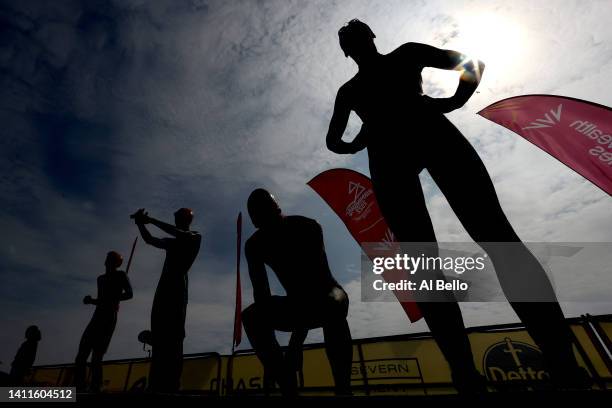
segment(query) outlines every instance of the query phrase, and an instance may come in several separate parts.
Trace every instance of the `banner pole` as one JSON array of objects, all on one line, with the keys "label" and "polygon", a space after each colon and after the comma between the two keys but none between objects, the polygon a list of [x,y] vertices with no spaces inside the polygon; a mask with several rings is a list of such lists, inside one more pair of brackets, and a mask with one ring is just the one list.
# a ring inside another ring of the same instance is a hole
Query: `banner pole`
[{"label": "banner pole", "polygon": [[125,270],[126,276],[129,272],[135,250],[136,245],[138,240],[138,236],[137,235],[133,243],[128,261],[126,268],[126,272]]},{"label": "banner pole", "polygon": [[235,304],[235,309],[233,335],[232,341],[231,354],[228,359],[226,391],[226,395],[231,395],[233,392],[233,358],[235,351],[235,347],[239,345],[241,341],[242,330],[241,315],[242,304],[240,272],[241,248],[242,222],[242,213],[238,213],[236,229],[237,234],[236,245],[237,243],[236,253],[236,281]]},{"label": "banner pole", "polygon": [[232,354],[234,353],[235,347],[240,344],[242,335],[241,318],[242,299],[241,288],[241,277],[240,273],[241,253],[242,220],[242,215],[241,211],[238,215],[236,229],[237,233],[236,242],[237,246],[236,249],[236,283],[235,304],[234,327],[232,346]]}]

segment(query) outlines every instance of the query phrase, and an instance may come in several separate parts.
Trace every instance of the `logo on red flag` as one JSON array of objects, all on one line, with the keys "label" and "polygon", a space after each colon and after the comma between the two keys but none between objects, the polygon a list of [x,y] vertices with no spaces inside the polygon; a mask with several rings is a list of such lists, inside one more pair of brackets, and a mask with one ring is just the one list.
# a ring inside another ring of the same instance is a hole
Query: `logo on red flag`
[{"label": "logo on red flag", "polygon": [[[391,254],[397,253],[399,245],[384,219],[377,204],[371,181],[367,176],[352,170],[344,169],[332,169],[319,174],[307,183],[316,192],[321,196],[341,219],[353,237],[364,250],[368,257],[381,256],[386,253]],[[415,302],[400,302],[412,323],[422,317]],[[364,243],[379,243],[374,248],[370,245],[364,248]],[[395,279],[389,274],[383,274],[384,279]]]},{"label": "logo on red flag", "polygon": [[612,108],[579,99],[552,95],[526,95],[509,98],[495,103],[480,111],[480,115],[511,130],[542,149],[584,177],[612,196]]}]

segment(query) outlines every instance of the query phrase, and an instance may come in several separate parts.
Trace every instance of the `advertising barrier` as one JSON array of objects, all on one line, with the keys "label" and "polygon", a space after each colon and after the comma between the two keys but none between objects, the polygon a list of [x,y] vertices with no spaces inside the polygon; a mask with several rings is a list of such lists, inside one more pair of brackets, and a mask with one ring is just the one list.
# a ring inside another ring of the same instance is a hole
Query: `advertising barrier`
[{"label": "advertising barrier", "polygon": [[[429,395],[454,392],[448,366],[435,342],[428,333],[404,335],[354,340],[353,351],[352,383],[355,395]],[[491,389],[539,389],[548,375],[544,366],[541,353],[523,327],[519,324],[476,327],[468,329],[476,366],[487,379]],[[276,389],[266,389],[262,367],[252,350],[240,350],[231,355],[208,353],[185,355],[181,384],[181,391],[211,395],[276,393]],[[610,339],[612,335],[612,315],[586,317],[568,319],[576,338],[575,352],[579,362],[589,373],[594,381],[593,389],[612,389],[612,381]],[[333,380],[323,344],[304,345],[304,365],[299,375],[300,391],[302,395],[333,395]],[[138,392],[146,389],[149,369],[149,359],[130,359],[104,362],[104,392]],[[29,381],[32,385],[59,386],[72,384],[73,365],[35,366]]]}]

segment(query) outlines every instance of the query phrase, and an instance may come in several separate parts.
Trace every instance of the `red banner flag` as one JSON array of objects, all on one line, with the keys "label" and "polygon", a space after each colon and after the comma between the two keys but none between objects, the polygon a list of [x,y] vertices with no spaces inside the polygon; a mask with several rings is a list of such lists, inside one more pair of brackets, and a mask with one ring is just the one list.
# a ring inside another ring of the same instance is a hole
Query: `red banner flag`
[{"label": "red banner flag", "polygon": [[524,95],[501,100],[483,109],[478,114],[513,131],[550,154],[612,196],[612,108],[579,99],[552,95]]},{"label": "red banner flag", "polygon": [[[307,183],[313,190],[319,194],[342,220],[353,237],[361,247],[364,243],[382,243],[388,246],[389,252],[396,252],[398,248],[394,236],[380,212],[372,187],[371,180],[366,176],[353,170],[343,169],[332,169],[319,174]],[[405,302],[399,301],[411,322],[415,322],[422,317],[417,305],[413,302]],[[372,254],[366,252],[371,259]],[[388,280],[384,273],[382,277]]]},{"label": "red banner flag", "polygon": [[242,300],[241,285],[240,272],[241,250],[242,221],[242,215],[240,212],[237,219],[237,255],[236,266],[237,276],[236,280],[235,307],[235,313],[234,324],[233,339],[232,350],[241,343],[242,333],[242,324],[241,320]]}]

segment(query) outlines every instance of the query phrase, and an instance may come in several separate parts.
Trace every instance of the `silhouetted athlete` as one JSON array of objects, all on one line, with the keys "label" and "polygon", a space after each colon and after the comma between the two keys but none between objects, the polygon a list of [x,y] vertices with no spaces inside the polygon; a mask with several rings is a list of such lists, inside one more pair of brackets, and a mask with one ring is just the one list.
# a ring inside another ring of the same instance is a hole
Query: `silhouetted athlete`
[{"label": "silhouetted athlete", "polygon": [[105,263],[106,273],[97,277],[97,298],[92,298],[89,294],[83,298],[83,304],[91,304],[96,306],[94,313],[90,322],[83,333],[75,363],[75,384],[78,390],[85,390],[87,358],[92,354],[91,365],[91,382],[90,391],[98,392],[102,384],[102,360],[110,343],[116,325],[119,302],[133,298],[132,287],[125,272],[118,269],[124,259],[119,253],[112,251],[106,255]]},{"label": "silhouetted athlete", "polygon": [[[168,224],[151,217],[142,209],[138,210],[133,217],[145,242],[151,245],[166,251],[166,256],[161,276],[155,293],[151,315],[151,330],[152,356],[149,379],[150,390],[158,392],[174,392],[179,390],[183,359],[183,343],[185,336],[185,323],[188,298],[188,272],[196,258],[200,248],[201,236],[198,232],[190,231],[190,225],[193,219],[193,211],[187,208],[181,208],[174,213],[175,225]],[[144,225],[149,223],[153,224],[173,238],[157,238],[152,236]]]},{"label": "silhouetted athlete", "polygon": [[[352,339],[346,318],[349,304],[348,296],[331,274],[325,251],[321,226],[314,220],[300,216],[284,216],[274,197],[267,190],[257,189],[250,194],[248,201],[248,212],[257,231],[245,243],[245,252],[254,293],[254,303],[244,310],[242,316],[245,331],[263,366],[267,377],[277,381],[284,395],[295,395],[297,386],[295,370],[301,363],[301,346],[309,329],[323,327],[327,355],[330,363],[338,395],[350,393],[350,383],[352,356]],[[286,296],[272,296],[267,276],[266,264],[272,269],[286,292]],[[288,354],[285,358],[275,336],[274,330],[292,332]]]},{"label": "silhouetted athlete", "polygon": [[37,351],[38,343],[41,339],[41,333],[38,327],[34,325],[27,327],[25,334],[26,341],[19,348],[11,365],[10,378],[12,385],[25,385],[25,379],[29,373],[32,366],[35,360]]},{"label": "silhouetted athlete", "polygon": [[[560,383],[581,378],[584,372],[579,369],[572,350],[572,336],[549,281],[537,260],[521,242],[501,208],[492,182],[483,163],[471,145],[443,114],[462,107],[476,89],[484,68],[483,62],[468,59],[456,51],[443,50],[421,43],[405,43],[387,55],[379,54],[373,40],[376,36],[366,24],[358,20],[353,20],[339,30],[340,45],[346,56],[352,58],[359,67],[358,73],[341,87],[338,91],[326,141],[329,150],[342,154],[353,154],[367,147],[374,191],[382,213],[398,241],[436,243],[436,239],[419,180],[419,173],[425,168],[444,194],[452,208],[472,238],[481,245],[491,258],[503,289],[513,308],[543,352],[554,380]],[[482,390],[482,383],[474,366],[472,353],[457,301],[441,302],[419,302],[419,308],[451,368],[456,386],[463,391]],[[423,95],[421,72],[424,67],[461,71],[459,85],[453,97],[436,99]],[[361,130],[352,142],[343,142],[342,138],[351,111],[355,111],[363,123]],[[546,299],[548,302],[532,303],[516,299]],[[514,243],[499,246],[493,243]]]}]

